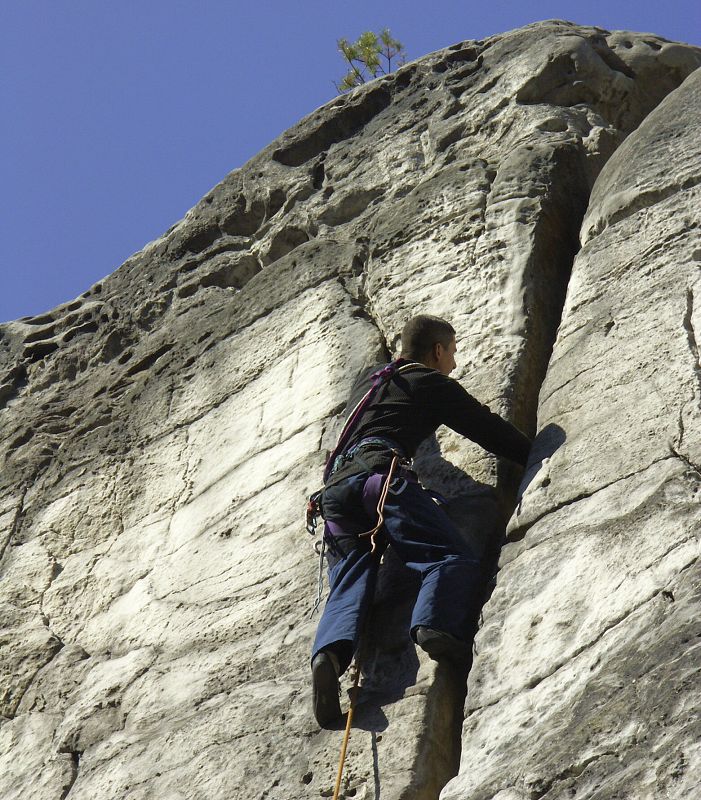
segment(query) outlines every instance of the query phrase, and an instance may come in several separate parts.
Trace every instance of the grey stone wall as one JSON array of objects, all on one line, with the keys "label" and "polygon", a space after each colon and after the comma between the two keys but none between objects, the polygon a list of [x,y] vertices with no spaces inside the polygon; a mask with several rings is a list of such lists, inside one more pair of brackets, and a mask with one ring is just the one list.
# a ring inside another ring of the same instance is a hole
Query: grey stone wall
[{"label": "grey stone wall", "polygon": [[[519,497],[519,472],[445,429],[423,449],[416,463],[423,481],[448,495],[450,512],[492,570],[507,519],[517,504],[494,593],[485,609],[461,737],[467,676],[417,655],[406,628],[415,581],[388,553],[377,598],[344,785],[344,797],[418,800],[445,797],[555,798],[574,787],[578,797],[609,797],[631,777],[640,797],[662,785],[670,797],[687,797],[693,760],[691,608],[698,508],[698,213],[691,99],[700,51],[645,34],[615,33],[553,21],[433,53],[322,107],[222,181],[178,224],[80,297],[42,316],[0,325],[0,715],[0,782],[3,798],[108,798],[302,798],[331,796],[341,734],[317,729],[310,711],[308,660],[315,622],[308,613],[316,591],[316,561],[301,523],[301,510],[337,433],[346,394],[357,370],[394,352],[405,317],[420,311],[448,316],[459,331],[459,378],[474,395],[539,439]],[[654,727],[660,762],[640,766]],[[663,676],[666,689],[654,709],[647,697]]]}]

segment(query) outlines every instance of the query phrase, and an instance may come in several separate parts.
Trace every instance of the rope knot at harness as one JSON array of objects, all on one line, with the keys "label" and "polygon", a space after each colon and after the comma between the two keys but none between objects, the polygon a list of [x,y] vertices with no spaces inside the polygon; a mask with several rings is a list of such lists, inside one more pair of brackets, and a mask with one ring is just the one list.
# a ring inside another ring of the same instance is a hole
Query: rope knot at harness
[{"label": "rope knot at harness", "polygon": [[369,536],[371,544],[371,553],[376,553],[377,545],[376,537],[380,532],[384,523],[384,507],[389,488],[392,482],[397,465],[400,460],[400,456],[397,452],[393,452],[393,458],[389,470],[382,487],[378,501],[377,508],[378,519],[375,527],[357,535],[361,537]]}]

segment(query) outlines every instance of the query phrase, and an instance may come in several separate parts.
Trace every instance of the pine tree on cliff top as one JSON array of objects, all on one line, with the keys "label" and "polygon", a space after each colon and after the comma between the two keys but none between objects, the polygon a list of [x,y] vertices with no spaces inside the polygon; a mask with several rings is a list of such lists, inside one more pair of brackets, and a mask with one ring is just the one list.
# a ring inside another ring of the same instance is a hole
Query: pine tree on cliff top
[{"label": "pine tree on cliff top", "polygon": [[402,66],[406,61],[406,55],[403,44],[392,37],[388,28],[384,28],[378,35],[371,31],[367,31],[361,34],[355,42],[351,43],[345,38],[338,39],[337,43],[339,51],[351,69],[342,79],[340,83],[333,83],[339,93],[346,92],[366,81],[391,72],[393,59],[397,59],[395,66]]}]

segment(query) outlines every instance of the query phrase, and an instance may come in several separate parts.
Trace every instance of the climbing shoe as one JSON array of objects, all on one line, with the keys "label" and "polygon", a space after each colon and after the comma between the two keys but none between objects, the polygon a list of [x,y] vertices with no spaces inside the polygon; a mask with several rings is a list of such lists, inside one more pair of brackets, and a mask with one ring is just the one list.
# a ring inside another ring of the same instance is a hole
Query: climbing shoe
[{"label": "climbing shoe", "polygon": [[415,642],[434,660],[448,660],[460,664],[467,664],[471,657],[471,649],[467,642],[462,641],[447,633],[423,626],[418,626],[415,631]]},{"label": "climbing shoe", "polygon": [[313,705],[314,715],[320,727],[324,728],[337,721],[342,715],[339,698],[340,689],[338,676],[339,670],[338,661],[333,654],[322,650],[314,658],[312,662]]}]

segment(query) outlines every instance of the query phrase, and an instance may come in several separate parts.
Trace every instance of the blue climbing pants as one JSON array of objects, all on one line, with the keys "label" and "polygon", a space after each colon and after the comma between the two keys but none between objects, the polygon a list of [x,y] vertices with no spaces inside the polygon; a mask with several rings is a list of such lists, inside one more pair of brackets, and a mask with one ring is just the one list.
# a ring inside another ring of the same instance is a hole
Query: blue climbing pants
[{"label": "blue climbing pants", "polygon": [[[384,507],[384,526],[381,534],[407,567],[420,573],[421,584],[411,619],[412,639],[417,627],[425,626],[448,633],[463,641],[470,641],[474,634],[483,592],[483,583],[479,562],[462,536],[446,514],[418,483],[404,477],[397,477],[392,481]],[[371,603],[379,565],[378,553],[372,554],[369,538],[357,535],[374,527],[377,522],[377,500],[385,475],[363,473],[352,476],[324,491],[323,504],[330,591],[317,631],[312,652],[312,658],[322,649],[331,648],[339,657],[342,671],[347,668],[356,649],[364,618]]]}]

